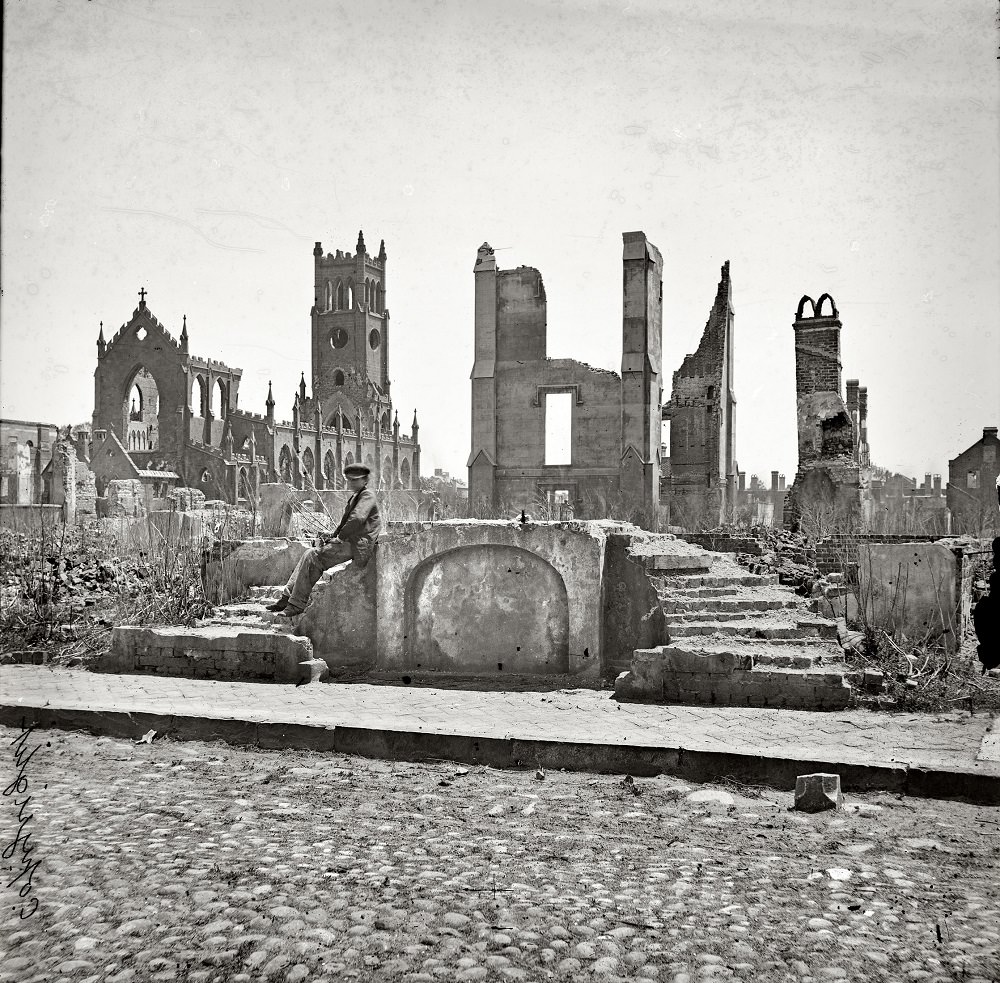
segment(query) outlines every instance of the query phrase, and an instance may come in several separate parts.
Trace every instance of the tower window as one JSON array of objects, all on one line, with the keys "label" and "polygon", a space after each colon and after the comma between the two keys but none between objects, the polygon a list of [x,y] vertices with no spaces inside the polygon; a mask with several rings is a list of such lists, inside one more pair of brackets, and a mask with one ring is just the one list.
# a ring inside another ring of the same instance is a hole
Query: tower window
[{"label": "tower window", "polygon": [[337,328],[332,331],[330,337],[330,343],[333,348],[338,349],[342,348],[348,343],[348,334],[346,330],[342,328]]},{"label": "tower window", "polygon": [[380,335],[377,329],[372,329],[369,335],[369,345],[374,350],[378,348],[381,340]]},{"label": "tower window", "polygon": [[333,381],[334,386],[343,386],[345,381],[345,377],[343,371],[339,370],[334,372]]},{"label": "tower window", "polygon": [[338,280],[336,287],[336,310],[344,310],[344,286],[342,282]]}]

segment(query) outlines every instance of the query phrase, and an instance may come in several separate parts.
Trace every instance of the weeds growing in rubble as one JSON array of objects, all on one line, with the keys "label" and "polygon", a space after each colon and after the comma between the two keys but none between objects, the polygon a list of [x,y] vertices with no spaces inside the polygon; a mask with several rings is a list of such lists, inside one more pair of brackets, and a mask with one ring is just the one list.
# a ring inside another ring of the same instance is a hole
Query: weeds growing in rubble
[{"label": "weeds growing in rubble", "polygon": [[[897,709],[938,712],[957,709],[980,710],[1000,710],[1000,680],[984,676],[974,655],[975,641],[970,630],[961,638],[961,619],[948,592],[930,562],[923,569],[930,581],[933,600],[923,623],[919,624],[907,607],[915,604],[910,592],[910,566],[898,563],[895,571],[877,570],[871,549],[857,536],[844,535],[841,547],[841,576],[847,591],[837,612],[861,635],[847,653],[848,661],[855,670],[876,670],[884,673],[887,693]],[[853,600],[848,611],[848,596]]]},{"label": "weeds growing in rubble", "polygon": [[124,524],[108,519],[84,529],[55,524],[27,532],[0,530],[0,653],[40,649],[56,662],[86,661],[89,656],[108,647],[111,629],[117,625],[189,625],[211,611],[201,582],[201,543],[163,535],[152,522]]}]

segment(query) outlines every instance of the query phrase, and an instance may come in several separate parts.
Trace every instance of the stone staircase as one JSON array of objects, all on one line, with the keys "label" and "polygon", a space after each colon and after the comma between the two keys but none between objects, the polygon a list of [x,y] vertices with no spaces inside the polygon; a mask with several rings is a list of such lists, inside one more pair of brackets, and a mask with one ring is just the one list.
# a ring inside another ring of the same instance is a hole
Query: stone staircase
[{"label": "stone staircase", "polygon": [[811,613],[808,600],[779,584],[777,575],[751,574],[724,554],[714,554],[685,569],[664,569],[655,559],[647,564],[647,575],[655,584],[665,622],[665,644],[634,651],[630,670],[616,678],[616,698],[673,702],[803,709],[841,709],[849,703],[852,692],[838,639],[837,622]]}]

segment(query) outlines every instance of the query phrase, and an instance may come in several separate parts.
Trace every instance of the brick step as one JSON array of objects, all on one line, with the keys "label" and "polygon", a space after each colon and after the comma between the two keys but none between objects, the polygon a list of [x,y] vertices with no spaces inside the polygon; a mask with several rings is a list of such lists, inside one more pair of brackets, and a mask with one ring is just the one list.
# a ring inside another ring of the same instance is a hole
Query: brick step
[{"label": "brick step", "polygon": [[778,574],[759,575],[755,574],[720,574],[710,573],[702,575],[671,575],[654,578],[663,589],[672,590],[681,590],[699,588],[728,588],[741,586],[752,587],[778,586]]},{"label": "brick step", "polygon": [[113,629],[110,649],[98,658],[97,671],[133,674],[140,673],[231,681],[256,681],[282,683],[301,683],[317,679],[326,668],[325,662],[314,659],[312,643],[306,638],[271,629],[236,624],[195,627],[148,628],[124,626]]},{"label": "brick step", "polygon": [[661,602],[664,613],[674,615],[701,612],[711,612],[712,616],[716,616],[723,612],[750,613],[757,611],[784,610],[803,607],[803,599],[793,595],[787,595],[780,597],[761,597],[748,594],[740,596],[704,597],[680,597],[670,596]]},{"label": "brick step", "polygon": [[727,653],[741,660],[746,667],[756,669],[762,667],[781,667],[805,670],[822,666],[825,671],[847,671],[840,647],[817,639],[766,640],[729,637],[680,639],[669,644],[671,649],[696,653]]},{"label": "brick step", "polygon": [[746,645],[727,646],[722,644],[694,645],[685,642],[634,651],[630,669],[620,674],[615,683],[615,699],[699,704],[768,707],[791,709],[824,710],[842,709],[850,703],[852,691],[841,666],[825,664],[808,656],[816,653],[794,654],[790,652],[769,654],[780,659],[787,654],[792,664],[762,663]]},{"label": "brick step", "polygon": [[712,619],[695,620],[677,623],[672,619],[668,622],[667,631],[671,638],[696,636],[731,635],[756,639],[820,638],[829,639],[837,637],[837,624],[833,620],[810,617],[798,617],[790,620],[773,618],[756,618],[734,619],[727,621]]}]

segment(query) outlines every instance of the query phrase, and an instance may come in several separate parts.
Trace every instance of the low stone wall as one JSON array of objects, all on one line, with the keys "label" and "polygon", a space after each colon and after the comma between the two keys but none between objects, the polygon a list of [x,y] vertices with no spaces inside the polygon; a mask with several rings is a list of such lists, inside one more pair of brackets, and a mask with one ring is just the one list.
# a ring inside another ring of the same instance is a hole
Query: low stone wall
[{"label": "low stone wall", "polygon": [[763,552],[760,542],[756,539],[751,537],[741,537],[726,535],[714,535],[710,533],[695,533],[683,532],[679,538],[710,551],[740,553],[758,556]]},{"label": "low stone wall", "polygon": [[[324,528],[339,522],[351,493],[346,489],[297,489],[281,483],[260,484],[259,497],[263,536],[276,536],[296,535],[315,527]],[[418,519],[423,496],[417,490],[394,489],[376,492],[384,523],[414,521]],[[291,519],[294,514],[299,514],[300,521],[293,525]]]},{"label": "low stone wall", "polygon": [[56,526],[63,522],[63,507],[59,505],[20,504],[2,503],[0,507],[0,528],[10,529],[17,532],[36,533],[42,530]]},{"label": "low stone wall", "polygon": [[942,539],[935,542],[863,543],[859,547],[857,599],[871,622],[901,633],[913,644],[927,643],[943,645],[948,651],[957,651],[970,616],[972,576],[965,569],[973,565],[966,561],[966,552],[975,553],[980,549],[978,544]]},{"label": "low stone wall", "polygon": [[147,514],[146,491],[141,481],[137,479],[116,479],[108,482],[106,492],[108,515],[112,517],[120,516],[137,517]]},{"label": "low stone wall", "polygon": [[97,660],[95,671],[132,674],[152,674],[227,681],[256,681],[282,683],[309,681],[312,677],[310,662],[313,657],[312,643],[306,638],[246,628],[213,626],[198,629],[121,627],[113,629],[110,649]]},{"label": "low stone wall", "polygon": [[299,540],[259,538],[241,541],[216,543],[206,551],[203,558],[202,573],[206,593],[215,603],[228,603],[231,599],[244,595],[249,587],[284,585],[310,544]]},{"label": "low stone wall", "polygon": [[870,533],[862,534],[839,534],[827,537],[817,544],[815,564],[821,574],[826,575],[832,573],[847,572],[853,576],[859,557],[859,544],[901,544],[934,542],[944,537],[932,535],[893,535]]}]

